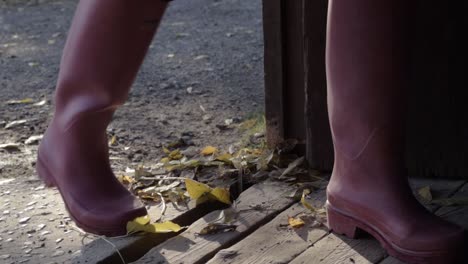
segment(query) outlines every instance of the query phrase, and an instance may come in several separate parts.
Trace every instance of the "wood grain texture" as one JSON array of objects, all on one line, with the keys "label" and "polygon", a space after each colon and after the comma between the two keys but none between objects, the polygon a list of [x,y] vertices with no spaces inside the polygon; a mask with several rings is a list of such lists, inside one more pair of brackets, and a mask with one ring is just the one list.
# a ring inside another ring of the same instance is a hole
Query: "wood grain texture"
[{"label": "wood grain texture", "polygon": [[385,257],[385,253],[384,249],[380,247],[379,243],[375,240],[370,238],[355,240],[333,234],[330,234],[318,242],[289,263],[294,264],[302,264],[317,263],[326,264],[330,263],[337,264],[343,264],[347,263],[352,264],[361,264],[376,263]]},{"label": "wood grain texture", "polygon": [[234,223],[238,226],[236,231],[203,236],[197,234],[210,222],[219,218],[220,211],[210,213],[194,223],[183,233],[175,237],[170,239],[154,248],[135,263],[205,263],[220,250],[228,247],[245,237],[251,233],[262,224],[270,220],[294,203],[293,199],[286,197],[295,189],[286,183],[266,181],[253,186],[241,194],[238,199],[237,209],[239,213]]},{"label": "wood grain texture", "polygon": [[433,199],[437,199],[446,198],[452,196],[460,187],[464,185],[466,181],[462,180],[450,180],[421,178],[410,178],[410,184],[413,190],[417,199],[422,203],[423,203],[425,207],[432,212],[434,212],[442,206],[438,206],[440,205],[430,203],[424,204],[424,201],[417,194],[418,190],[429,185]]},{"label": "wood grain texture", "polygon": [[[436,211],[436,214],[451,222],[463,227],[468,231],[468,207],[466,204],[463,206],[445,206]],[[457,199],[462,199],[468,202],[468,182],[456,193],[451,197]]]},{"label": "wood grain texture", "polygon": [[[450,197],[468,197],[468,184],[464,181],[431,180],[429,179],[420,179],[413,182],[412,186],[416,189],[426,186],[430,186],[435,199]],[[426,208],[428,208],[431,212],[435,212],[435,214],[447,220],[462,226],[468,230],[468,207],[453,206],[447,207],[442,207],[435,205],[427,205]],[[389,256],[378,264],[403,264],[405,263],[393,257]]]},{"label": "wood grain texture", "polygon": [[[113,245],[102,239],[96,239],[82,247],[79,255],[74,256],[70,263],[120,263],[122,262],[116,250],[119,250],[126,262],[135,261],[155,246],[178,234],[175,233],[167,233],[165,234],[136,234],[131,236],[118,238],[107,238]],[[168,202],[165,214],[162,218],[163,221],[170,220],[183,226],[188,225],[206,214],[210,212],[225,207],[220,203],[212,203],[206,204],[196,207],[190,205],[189,207],[181,206],[176,208]],[[147,211],[151,218],[155,219],[161,215],[161,207],[157,206],[153,206]]]},{"label": "wood grain texture", "polygon": [[329,124],[327,106],[327,86],[325,66],[326,30],[328,1],[324,0],[318,0],[314,1],[303,1],[304,47],[305,96],[306,130],[307,145],[306,150],[308,163],[313,168],[327,171],[331,171],[334,159],[332,138]]},{"label": "wood grain texture", "polygon": [[[300,228],[293,229],[288,226],[288,216],[294,217],[309,212],[300,203],[292,206],[280,214],[272,220],[241,241],[226,249],[220,251],[207,263],[212,264],[232,263],[245,264],[278,263],[287,263],[311,246],[317,241],[328,234],[327,228],[311,218],[310,221],[306,221],[306,225]],[[318,208],[323,207],[326,199],[324,190],[315,192],[312,196],[313,205]]]},{"label": "wood grain texture", "polygon": [[305,85],[304,81],[303,34],[302,7],[302,1],[283,1],[283,27],[284,61],[284,98],[285,138],[291,138],[298,139],[302,145],[305,145],[305,111],[304,107],[305,103],[304,90]]},{"label": "wood grain texture", "polygon": [[265,106],[266,128],[266,135],[268,144],[273,147],[284,140],[284,131],[285,127],[284,122],[284,87],[283,66],[284,62],[283,55],[284,46],[283,42],[282,0],[263,0],[264,52],[265,90]]},{"label": "wood grain texture", "polygon": [[[318,242],[291,262],[295,264],[302,263],[357,263],[361,264],[368,263],[378,263],[381,261],[397,261],[392,259],[386,260],[387,255],[385,251],[375,239],[369,238],[354,240],[349,239],[343,236],[339,236],[334,234],[330,234]],[[409,182],[415,192],[419,189],[426,186],[430,186],[434,198],[442,198],[449,197],[465,183],[465,181],[449,180],[412,179]],[[429,204],[425,204],[426,208],[431,211],[437,210],[440,207]]]}]

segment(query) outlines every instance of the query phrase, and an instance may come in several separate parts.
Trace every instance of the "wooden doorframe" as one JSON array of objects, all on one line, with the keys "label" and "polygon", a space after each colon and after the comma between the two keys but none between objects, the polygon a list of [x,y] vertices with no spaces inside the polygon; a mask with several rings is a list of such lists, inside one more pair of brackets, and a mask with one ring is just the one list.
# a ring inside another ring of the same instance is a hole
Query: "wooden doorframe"
[{"label": "wooden doorframe", "polygon": [[267,140],[270,146],[274,146],[287,139],[298,139],[297,151],[301,154],[306,154],[309,165],[315,169],[326,170],[331,170],[333,163],[333,151],[326,106],[325,48],[326,17],[328,1],[324,0],[263,0],[264,37],[265,49],[264,59],[265,67],[265,112],[267,127]]}]

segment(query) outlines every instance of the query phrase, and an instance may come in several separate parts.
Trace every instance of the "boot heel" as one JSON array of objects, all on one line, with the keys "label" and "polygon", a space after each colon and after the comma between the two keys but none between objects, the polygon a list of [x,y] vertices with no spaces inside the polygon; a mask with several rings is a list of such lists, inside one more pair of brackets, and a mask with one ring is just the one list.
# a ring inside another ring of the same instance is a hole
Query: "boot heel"
[{"label": "boot heel", "polygon": [[37,160],[36,169],[39,179],[41,179],[47,187],[54,187],[56,186],[55,181],[51,175],[49,174],[47,169],[39,158]]},{"label": "boot heel", "polygon": [[354,220],[338,212],[330,207],[330,205],[327,205],[328,226],[330,230],[338,234],[344,235],[350,238],[356,238],[358,234],[358,229],[356,225]]}]

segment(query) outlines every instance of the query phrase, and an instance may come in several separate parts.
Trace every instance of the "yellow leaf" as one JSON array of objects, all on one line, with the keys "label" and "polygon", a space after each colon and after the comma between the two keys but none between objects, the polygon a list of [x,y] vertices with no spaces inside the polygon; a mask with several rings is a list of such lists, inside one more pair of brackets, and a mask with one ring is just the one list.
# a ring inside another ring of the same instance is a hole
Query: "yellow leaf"
[{"label": "yellow leaf", "polygon": [[171,160],[179,160],[183,158],[183,156],[180,151],[181,150],[176,149],[178,150],[175,150],[169,153],[168,156]]},{"label": "yellow leaf", "polygon": [[218,150],[214,147],[212,146],[208,146],[204,148],[201,152],[201,154],[207,156],[207,155],[211,155],[217,151]]},{"label": "yellow leaf", "polygon": [[197,199],[204,195],[205,195],[211,192],[212,189],[207,185],[193,180],[191,179],[186,178],[185,180],[185,184],[190,197],[193,199]]},{"label": "yellow leaf", "polygon": [[186,177],[185,181],[186,187],[190,197],[197,200],[197,205],[210,199],[219,201],[227,204],[231,204],[229,188],[225,188],[217,187],[213,189],[207,185],[193,180]]},{"label": "yellow leaf", "polygon": [[310,190],[308,189],[304,189],[303,192],[301,199],[301,202],[303,206],[310,210],[314,212],[315,210],[315,209],[310,203],[306,201],[306,195],[310,194]]},{"label": "yellow leaf", "polygon": [[138,228],[139,229],[143,226],[149,224],[150,220],[149,216],[147,214],[146,216],[138,217],[133,220],[128,222],[126,227],[127,229],[127,233],[131,233],[138,232]]},{"label": "yellow leaf", "polygon": [[129,176],[125,175],[121,175],[123,176],[119,176],[118,179],[121,183],[126,184],[134,183],[135,181],[134,179]]},{"label": "yellow leaf", "polygon": [[165,154],[169,154],[171,152],[168,148],[164,147],[163,146],[163,151]]},{"label": "yellow leaf", "polygon": [[110,139],[109,145],[113,146],[113,144],[114,146],[117,140],[117,138],[115,134],[113,137],[112,135],[111,141]]},{"label": "yellow leaf", "polygon": [[24,98],[26,99],[17,100],[13,100],[7,101],[7,104],[25,104],[32,103],[34,100],[31,98]]},{"label": "yellow leaf", "polygon": [[222,154],[216,157],[215,160],[219,160],[220,161],[231,164],[232,163],[231,158],[233,158],[233,156],[232,155],[228,153],[223,153],[225,154]]},{"label": "yellow leaf", "polygon": [[171,160],[167,157],[165,157],[161,159],[161,163],[164,163],[165,164],[169,162]]},{"label": "yellow leaf", "polygon": [[430,186],[426,186],[424,187],[419,189],[418,191],[418,195],[422,198],[427,202],[429,202],[433,199],[431,191]]},{"label": "yellow leaf", "polygon": [[231,204],[229,188],[226,188],[217,187],[213,189],[210,194],[214,196],[216,199],[217,200],[221,202],[229,205]]},{"label": "yellow leaf", "polygon": [[166,222],[158,223],[154,223],[144,226],[144,230],[141,230],[148,233],[162,233],[179,232],[182,228],[177,224],[170,221],[164,221]]},{"label": "yellow leaf", "polygon": [[290,217],[288,217],[288,222],[291,227],[296,228],[302,227],[305,223],[302,219],[298,218]]},{"label": "yellow leaf", "polygon": [[148,215],[142,217],[140,217],[128,222],[127,225],[127,233],[143,232],[152,233],[159,233],[178,232],[182,229],[179,225],[174,223],[170,221],[168,221],[160,223],[150,223],[150,219]]}]

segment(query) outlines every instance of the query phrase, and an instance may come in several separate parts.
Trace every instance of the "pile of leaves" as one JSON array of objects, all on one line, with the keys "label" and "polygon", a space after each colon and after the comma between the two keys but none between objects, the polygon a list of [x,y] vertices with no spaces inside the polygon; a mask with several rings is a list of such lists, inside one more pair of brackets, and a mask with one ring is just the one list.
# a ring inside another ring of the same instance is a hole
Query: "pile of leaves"
[{"label": "pile of leaves", "polygon": [[[305,190],[324,188],[324,181],[316,172],[308,170],[305,166],[304,158],[290,153],[298,142],[294,140],[288,140],[274,149],[270,149],[263,143],[252,146],[236,148],[232,145],[224,152],[213,146],[207,146],[201,149],[198,155],[190,159],[186,157],[176,143],[163,147],[164,157],[154,165],[145,167],[141,166],[134,169],[127,168],[125,174],[118,176],[119,180],[146,203],[162,205],[164,214],[167,203],[172,203],[176,206],[186,206],[190,200],[194,200],[197,205],[210,200],[215,200],[230,205],[232,199],[229,187],[236,185],[240,193],[245,186],[265,180],[269,178],[297,185],[297,191],[290,196],[298,199],[302,196],[304,200]],[[171,222],[151,224],[148,217],[143,217],[129,223],[128,229],[129,233],[140,231],[151,232],[180,232],[180,227]],[[209,233],[225,229],[229,231],[234,229],[224,217],[222,221],[218,221],[199,233]],[[156,221],[160,221],[162,214]]]}]

